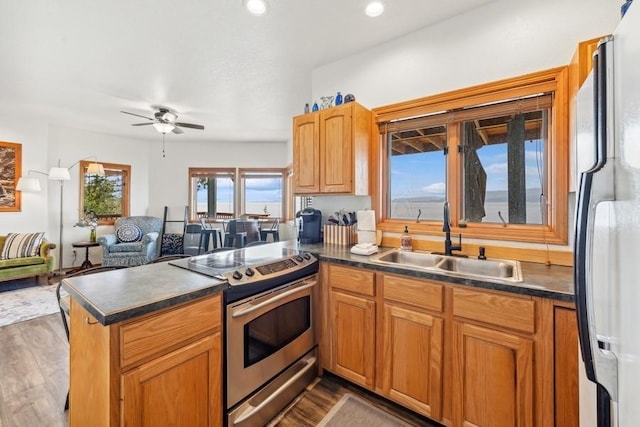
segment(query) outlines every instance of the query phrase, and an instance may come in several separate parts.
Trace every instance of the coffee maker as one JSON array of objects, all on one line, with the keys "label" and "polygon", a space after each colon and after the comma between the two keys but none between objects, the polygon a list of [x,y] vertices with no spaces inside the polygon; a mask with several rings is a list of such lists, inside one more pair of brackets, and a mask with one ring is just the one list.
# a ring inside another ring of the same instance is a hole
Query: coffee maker
[{"label": "coffee maker", "polygon": [[298,237],[300,243],[307,244],[319,243],[322,241],[321,236],[321,228],[322,214],[320,210],[308,207],[300,211],[296,214],[296,218],[299,224]]}]

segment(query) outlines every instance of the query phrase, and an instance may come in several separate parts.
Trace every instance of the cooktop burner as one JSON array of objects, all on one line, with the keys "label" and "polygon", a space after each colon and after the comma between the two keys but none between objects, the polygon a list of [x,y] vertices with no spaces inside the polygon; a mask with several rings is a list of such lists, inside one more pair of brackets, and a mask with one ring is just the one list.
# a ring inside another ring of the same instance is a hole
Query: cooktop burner
[{"label": "cooktop burner", "polygon": [[318,259],[310,253],[283,247],[279,244],[268,244],[258,246],[206,254],[168,262],[172,265],[183,268],[221,280],[227,280],[231,288],[246,288],[240,292],[244,295],[251,295],[256,288],[255,293],[290,282],[317,272],[318,268]]}]

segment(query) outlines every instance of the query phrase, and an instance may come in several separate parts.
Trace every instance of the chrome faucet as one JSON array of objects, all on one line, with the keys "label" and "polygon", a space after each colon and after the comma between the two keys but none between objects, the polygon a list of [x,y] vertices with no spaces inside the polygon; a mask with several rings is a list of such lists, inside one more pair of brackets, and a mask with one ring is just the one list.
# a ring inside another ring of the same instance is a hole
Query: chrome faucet
[{"label": "chrome faucet", "polygon": [[444,254],[450,256],[452,255],[452,251],[459,251],[462,249],[461,240],[461,234],[459,234],[459,241],[457,245],[453,245],[451,240],[450,231],[451,231],[450,222],[449,204],[446,200],[444,203],[444,213],[443,228],[443,232],[445,232],[445,242],[444,240],[445,247]]}]

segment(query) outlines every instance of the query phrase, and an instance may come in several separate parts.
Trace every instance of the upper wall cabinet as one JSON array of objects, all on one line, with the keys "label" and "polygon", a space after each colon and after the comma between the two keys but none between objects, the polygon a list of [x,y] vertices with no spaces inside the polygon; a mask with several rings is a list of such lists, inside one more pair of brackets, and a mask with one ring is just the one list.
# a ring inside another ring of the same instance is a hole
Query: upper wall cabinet
[{"label": "upper wall cabinet", "polygon": [[369,195],[368,167],[372,117],[372,112],[357,103],[353,102],[343,105],[295,117],[293,121],[294,194],[340,194]]}]

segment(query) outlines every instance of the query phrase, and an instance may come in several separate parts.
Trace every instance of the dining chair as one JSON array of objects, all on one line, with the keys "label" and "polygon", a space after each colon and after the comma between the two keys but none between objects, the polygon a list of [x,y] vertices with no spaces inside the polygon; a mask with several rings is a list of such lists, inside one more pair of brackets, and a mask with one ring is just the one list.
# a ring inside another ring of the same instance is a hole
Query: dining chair
[{"label": "dining chair", "polygon": [[200,217],[201,231],[199,248],[197,253],[207,252],[209,247],[209,236],[212,236],[213,244],[214,249],[222,246],[222,231],[220,228],[214,227],[212,223],[208,221],[208,217]]},{"label": "dining chair", "polygon": [[224,243],[224,247],[232,247],[241,248],[245,246],[247,242],[247,233],[243,231],[242,221],[232,219],[227,222],[227,227],[225,232]]},{"label": "dining chair", "polygon": [[266,229],[264,225],[260,228],[260,236],[261,240],[266,241],[269,235],[271,235],[274,242],[279,241],[279,226],[280,218],[274,218],[272,223]]},{"label": "dining chair", "polygon": [[[56,296],[61,317],[62,322],[68,342],[70,333],[69,326],[70,304],[70,296],[67,294],[62,294],[61,289],[62,281],[60,281],[56,288]],[[82,276],[92,274],[126,268],[128,266],[118,265],[113,266],[98,266],[75,271],[66,275],[66,278],[70,278],[78,276]],[[68,390],[64,407],[65,411],[69,409],[69,392]]]}]

